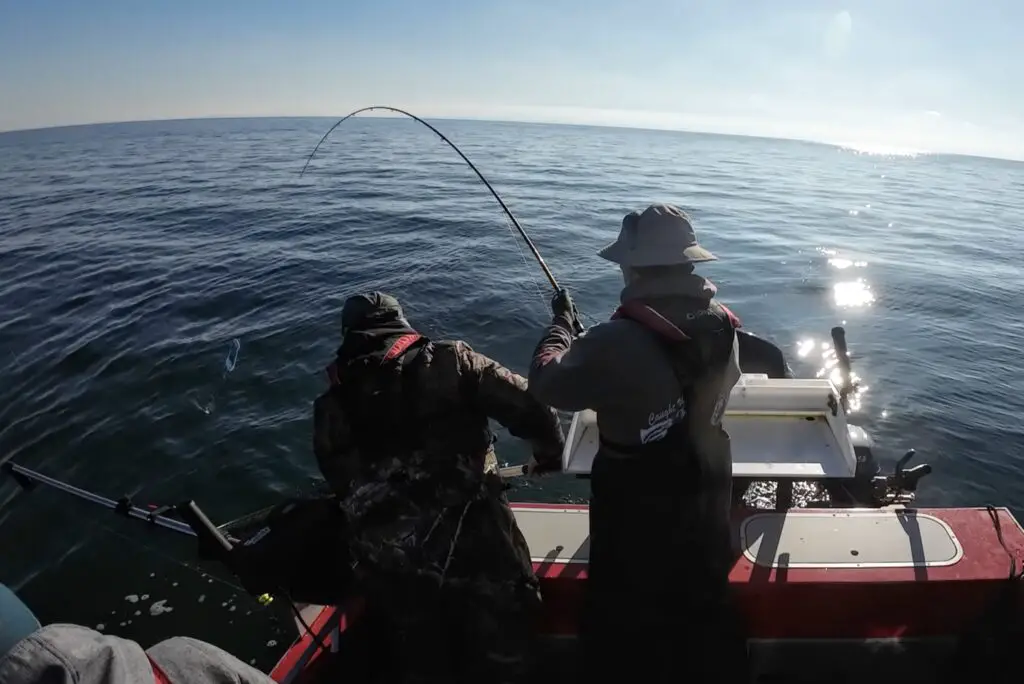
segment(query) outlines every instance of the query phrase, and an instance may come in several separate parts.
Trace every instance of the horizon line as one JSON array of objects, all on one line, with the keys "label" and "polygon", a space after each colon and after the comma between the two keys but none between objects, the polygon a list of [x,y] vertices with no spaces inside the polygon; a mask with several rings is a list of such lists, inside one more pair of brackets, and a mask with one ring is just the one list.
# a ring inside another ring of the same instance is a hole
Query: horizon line
[{"label": "horizon line", "polygon": [[[858,154],[885,157],[912,157],[916,156],[949,157],[990,160],[1019,164],[1024,162],[1024,158],[1004,157],[974,153],[938,152],[908,149],[897,152],[877,152],[860,149],[854,144],[785,136],[771,136],[748,133],[726,133],[705,131],[675,127],[655,127],[639,125],[558,122],[529,119],[513,119],[465,116],[420,116],[427,121],[477,122],[505,124],[572,127],[602,129],[619,129],[680,134],[793,142],[848,150]],[[68,129],[138,124],[179,123],[183,122],[310,119],[340,120],[344,115],[207,115],[203,116],[100,121],[66,124],[61,124],[0,130],[0,137],[13,134],[33,133]],[[381,110],[362,113],[357,118],[380,119],[394,119],[409,118],[400,114]]]}]

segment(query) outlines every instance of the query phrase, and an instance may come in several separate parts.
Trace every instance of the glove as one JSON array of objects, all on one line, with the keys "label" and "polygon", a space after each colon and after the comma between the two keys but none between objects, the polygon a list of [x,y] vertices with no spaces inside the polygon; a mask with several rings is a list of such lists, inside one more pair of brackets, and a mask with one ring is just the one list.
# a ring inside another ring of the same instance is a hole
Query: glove
[{"label": "glove", "polygon": [[555,318],[562,318],[568,322],[572,331],[579,332],[582,328],[578,319],[578,311],[567,290],[563,288],[556,291],[551,300],[551,305],[552,313]]},{"label": "glove", "polygon": [[539,460],[536,452],[530,459],[525,468],[525,475],[529,477],[540,475],[546,473],[557,472],[561,472],[561,453],[547,455],[541,454]]}]

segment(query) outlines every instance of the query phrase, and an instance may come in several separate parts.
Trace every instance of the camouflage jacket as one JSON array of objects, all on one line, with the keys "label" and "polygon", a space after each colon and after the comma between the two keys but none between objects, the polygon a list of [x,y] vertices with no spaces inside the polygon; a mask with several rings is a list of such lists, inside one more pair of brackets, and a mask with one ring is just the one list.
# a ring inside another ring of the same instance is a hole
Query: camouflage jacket
[{"label": "camouflage jacket", "polygon": [[[352,531],[353,554],[358,563],[371,564],[373,573],[413,571],[439,579],[447,575],[460,534],[490,536],[490,544],[517,558],[515,572],[530,574],[528,553],[522,568],[525,543],[517,529],[503,533],[517,538],[500,543],[501,525],[485,535],[505,513],[493,506],[503,500],[488,418],[498,421],[513,435],[530,441],[539,463],[558,470],[564,438],[556,412],[540,403],[527,390],[526,380],[461,342],[422,342],[414,358],[402,367],[396,384],[387,387],[388,373],[395,377],[395,365],[375,359],[368,365],[358,360],[342,360],[328,371],[332,386],[314,402],[314,451],[321,470],[338,496]],[[389,392],[393,394],[392,410],[373,410],[366,408]]]}]

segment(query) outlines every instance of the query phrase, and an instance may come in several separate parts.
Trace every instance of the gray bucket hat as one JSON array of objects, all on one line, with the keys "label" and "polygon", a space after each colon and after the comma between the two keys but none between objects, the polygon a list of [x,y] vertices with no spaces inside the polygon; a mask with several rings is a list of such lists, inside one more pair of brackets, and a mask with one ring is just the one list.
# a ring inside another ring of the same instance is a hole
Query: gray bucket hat
[{"label": "gray bucket hat", "polygon": [[695,263],[717,260],[716,256],[698,244],[695,231],[688,215],[676,206],[668,204],[652,204],[641,213],[634,211],[624,216],[618,239],[598,252],[602,258],[623,266],[641,267]]}]

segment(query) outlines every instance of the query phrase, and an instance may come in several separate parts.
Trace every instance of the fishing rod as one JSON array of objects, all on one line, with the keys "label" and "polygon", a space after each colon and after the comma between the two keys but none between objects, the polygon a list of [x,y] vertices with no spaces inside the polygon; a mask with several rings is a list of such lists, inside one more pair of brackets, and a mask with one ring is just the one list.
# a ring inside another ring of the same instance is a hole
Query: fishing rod
[{"label": "fishing rod", "polygon": [[9,475],[24,491],[30,491],[38,485],[44,485],[106,508],[126,517],[141,520],[181,534],[195,537],[197,533],[186,523],[161,514],[173,508],[171,507],[160,507],[151,511],[135,506],[129,497],[125,496],[117,501],[74,486],[11,462],[7,462],[0,466],[0,470]]},{"label": "fishing rod", "polygon": [[[0,471],[7,474],[25,491],[30,491],[39,485],[44,485],[113,511],[125,517],[142,521],[184,535],[194,537],[211,537],[217,545],[223,546],[225,541],[232,543],[241,543],[238,539],[213,525],[192,501],[174,506],[169,505],[159,506],[149,510],[136,506],[128,496],[115,500],[69,484],[12,462],[0,463]],[[171,512],[185,519],[178,520],[163,514]],[[205,529],[202,535],[196,533],[197,523]],[[231,527],[232,523],[227,523],[223,528]],[[210,527],[216,534],[208,534]]]},{"label": "fishing rod", "polygon": [[421,118],[404,110],[394,107],[382,105],[375,105],[358,109],[342,117],[324,134],[307,159],[299,175],[302,176],[318,150],[336,128],[349,119],[363,112],[379,110],[387,111],[405,116],[423,125],[434,133],[460,156],[473,171],[490,192],[525,242],[544,273],[547,279],[556,292],[562,289],[532,240],[496,190],[476,166],[454,143],[435,127]]},{"label": "fishing rod", "polygon": [[[212,558],[224,564],[237,575],[238,568],[231,561],[232,546],[243,542],[213,524],[198,506],[191,500],[175,506],[161,506],[149,511],[134,505],[129,496],[114,500],[61,481],[12,462],[0,463],[0,472],[8,474],[25,491],[30,491],[39,485],[44,485],[113,511],[122,516],[143,521],[168,530],[197,539],[202,553],[209,553]],[[257,601],[266,606],[274,599],[269,593],[256,597]],[[171,510],[184,520],[177,520],[162,514]]]},{"label": "fishing rod", "polygon": [[358,114],[380,110],[408,117],[414,121],[424,125],[454,150],[469,166],[494,197],[516,229],[540,265],[552,288],[560,290],[554,275],[535,244],[529,237],[522,225],[505,203],[498,191],[483,175],[461,150],[459,146],[434,127],[416,115],[385,104],[374,104],[357,110],[340,118],[316,144],[299,173],[300,178],[315,155],[317,150],[339,126]]},{"label": "fishing rod", "polygon": [[[238,577],[244,569],[233,558],[235,546],[244,542],[222,532],[192,500],[174,507],[163,506],[149,512],[133,505],[128,496],[116,501],[60,481],[14,463],[7,462],[0,465],[0,472],[8,473],[23,490],[30,491],[40,484],[48,486],[112,510],[127,517],[142,520],[172,531],[197,538],[201,547],[206,546],[214,559],[222,563]],[[282,590],[282,594],[300,623],[323,650],[328,650],[321,638],[313,631],[288,593]],[[263,607],[273,602],[274,595],[267,593],[254,597]],[[159,514],[167,510],[172,510],[185,519],[185,523]],[[245,546],[260,540],[261,532],[245,542]]]}]

